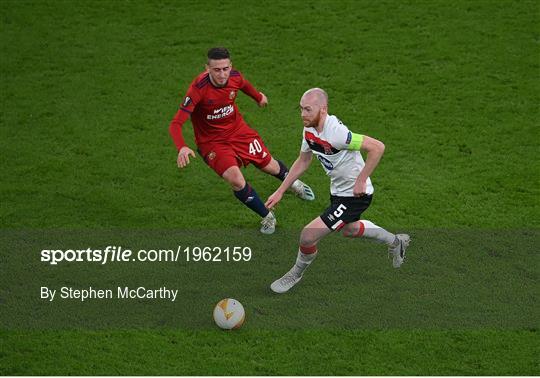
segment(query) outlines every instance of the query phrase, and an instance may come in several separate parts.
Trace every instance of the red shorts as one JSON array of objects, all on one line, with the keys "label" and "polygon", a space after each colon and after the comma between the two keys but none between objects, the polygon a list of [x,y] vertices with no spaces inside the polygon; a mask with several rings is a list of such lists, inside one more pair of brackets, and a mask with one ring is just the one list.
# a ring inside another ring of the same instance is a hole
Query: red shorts
[{"label": "red shorts", "polygon": [[226,141],[210,142],[202,144],[198,146],[199,152],[203,157],[206,163],[221,177],[225,171],[232,166],[244,167],[252,163],[258,168],[262,168],[269,164],[272,158],[268,149],[257,132],[246,125],[238,130]]}]

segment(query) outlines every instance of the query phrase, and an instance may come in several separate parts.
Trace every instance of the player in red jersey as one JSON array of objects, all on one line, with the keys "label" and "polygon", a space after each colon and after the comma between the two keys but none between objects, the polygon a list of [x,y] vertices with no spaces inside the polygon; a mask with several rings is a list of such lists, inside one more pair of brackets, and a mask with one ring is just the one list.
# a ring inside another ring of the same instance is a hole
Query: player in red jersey
[{"label": "player in red jersey", "polygon": [[[261,108],[266,106],[268,101],[265,95],[254,88],[251,83],[244,78],[240,72],[233,70],[229,52],[224,48],[213,48],[209,50],[206,71],[197,76],[190,86],[179,109],[170,125],[169,131],[178,150],[177,164],[179,168],[185,168],[190,162],[190,157],[196,157],[194,151],[187,146],[182,135],[182,125],[191,117],[198,151],[208,165],[232,187],[235,196],[244,204],[262,217],[261,233],[270,234],[274,232],[276,221],[274,214],[266,208],[256,192],[244,178],[240,168],[251,163],[261,170],[283,181],[288,173],[288,168],[280,161],[273,158],[257,132],[248,126],[241,115],[235,102],[239,90],[253,98]],[[314,200],[314,194],[310,187],[296,179],[291,188],[294,193],[304,200]]]}]

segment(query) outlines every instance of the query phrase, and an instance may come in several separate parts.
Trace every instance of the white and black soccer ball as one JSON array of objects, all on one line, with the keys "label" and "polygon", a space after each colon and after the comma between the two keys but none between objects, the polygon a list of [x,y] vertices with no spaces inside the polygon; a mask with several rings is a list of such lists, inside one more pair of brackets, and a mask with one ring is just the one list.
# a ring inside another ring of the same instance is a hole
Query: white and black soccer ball
[{"label": "white and black soccer ball", "polygon": [[245,318],[245,312],[244,308],[240,302],[234,299],[230,298],[226,298],[218,302],[214,309],[213,313],[213,317],[216,324],[219,327],[226,330],[237,329],[241,327],[244,322]]}]

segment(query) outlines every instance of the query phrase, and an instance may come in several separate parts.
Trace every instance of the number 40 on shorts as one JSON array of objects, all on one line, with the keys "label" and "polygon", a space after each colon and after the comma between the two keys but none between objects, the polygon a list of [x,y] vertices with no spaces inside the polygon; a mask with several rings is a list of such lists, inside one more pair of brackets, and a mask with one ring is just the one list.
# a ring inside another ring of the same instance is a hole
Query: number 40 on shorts
[{"label": "number 40 on shorts", "polygon": [[258,140],[256,139],[254,139],[249,145],[249,153],[253,155],[255,155],[262,152],[262,147]]}]

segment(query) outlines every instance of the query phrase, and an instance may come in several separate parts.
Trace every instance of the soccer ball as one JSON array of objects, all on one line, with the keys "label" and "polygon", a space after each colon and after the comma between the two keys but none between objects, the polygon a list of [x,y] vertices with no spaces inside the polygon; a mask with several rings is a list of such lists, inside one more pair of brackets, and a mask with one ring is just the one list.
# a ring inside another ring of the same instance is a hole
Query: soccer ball
[{"label": "soccer ball", "polygon": [[245,312],[243,307],[241,303],[234,299],[230,298],[226,298],[218,302],[214,309],[213,314],[214,320],[218,327],[228,330],[240,328],[244,322],[245,316]]}]

